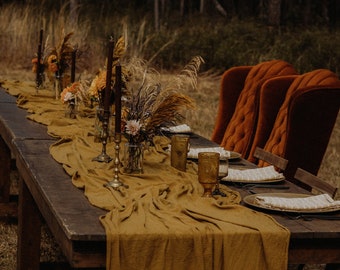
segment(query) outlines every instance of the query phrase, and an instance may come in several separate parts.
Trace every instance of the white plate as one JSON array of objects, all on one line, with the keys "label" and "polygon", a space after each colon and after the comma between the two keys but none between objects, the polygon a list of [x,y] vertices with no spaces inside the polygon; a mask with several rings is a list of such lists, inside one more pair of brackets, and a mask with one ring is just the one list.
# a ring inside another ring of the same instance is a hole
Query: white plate
[{"label": "white plate", "polygon": [[241,154],[236,152],[230,151],[229,150],[230,154],[230,157],[228,157],[228,160],[238,159],[241,158]]},{"label": "white plate", "polygon": [[236,183],[253,184],[260,184],[273,183],[277,183],[285,180],[285,177],[281,177],[283,178],[274,179],[262,180],[250,181],[252,180],[235,180],[231,179],[223,180],[225,182]]},{"label": "white plate", "polygon": [[192,132],[191,128],[187,125],[185,124],[183,124],[181,125],[169,127],[163,127],[160,129],[164,132],[166,132],[172,134],[191,134]]},{"label": "white plate", "polygon": [[246,204],[259,208],[269,210],[277,211],[281,212],[302,213],[320,213],[335,212],[340,210],[339,208],[332,208],[312,209],[286,209],[271,207],[257,203],[256,198],[258,196],[273,196],[277,197],[294,198],[301,198],[311,196],[311,195],[306,194],[286,193],[262,193],[260,194],[255,194],[246,196],[243,200]]},{"label": "white plate", "polygon": [[[221,155],[220,160],[224,160],[228,159],[229,160],[233,160],[241,158],[241,154],[236,152],[229,151],[230,155],[229,157],[222,156]],[[188,158],[188,159],[195,160],[196,160],[199,158],[195,156],[191,156],[189,157]],[[207,151],[209,151],[209,148],[207,148]]]}]

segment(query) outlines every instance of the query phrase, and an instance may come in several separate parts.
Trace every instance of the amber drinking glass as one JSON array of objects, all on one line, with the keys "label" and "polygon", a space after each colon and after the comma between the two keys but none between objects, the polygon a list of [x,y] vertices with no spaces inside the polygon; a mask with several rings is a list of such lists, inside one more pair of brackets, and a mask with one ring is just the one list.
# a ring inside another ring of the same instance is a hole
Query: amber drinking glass
[{"label": "amber drinking glass", "polygon": [[181,171],[186,171],[187,156],[189,148],[189,142],[190,136],[186,135],[173,135],[171,138],[171,166]]},{"label": "amber drinking glass", "polygon": [[219,153],[211,152],[201,152],[199,153],[198,154],[198,179],[199,183],[203,186],[204,190],[202,197],[212,197],[214,188],[216,187],[219,171],[219,165],[220,155]]}]

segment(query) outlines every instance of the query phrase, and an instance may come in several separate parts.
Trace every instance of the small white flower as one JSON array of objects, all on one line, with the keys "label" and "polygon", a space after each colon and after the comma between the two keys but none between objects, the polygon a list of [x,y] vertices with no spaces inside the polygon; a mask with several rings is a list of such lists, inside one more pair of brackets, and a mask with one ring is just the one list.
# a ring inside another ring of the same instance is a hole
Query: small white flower
[{"label": "small white flower", "polygon": [[127,121],[125,126],[126,130],[126,133],[131,135],[133,136],[137,135],[139,131],[142,126],[139,121],[140,120],[130,120],[128,121]]},{"label": "small white flower", "polygon": [[74,97],[73,93],[69,92],[67,92],[64,97],[64,102],[66,102],[72,99],[74,99]]}]

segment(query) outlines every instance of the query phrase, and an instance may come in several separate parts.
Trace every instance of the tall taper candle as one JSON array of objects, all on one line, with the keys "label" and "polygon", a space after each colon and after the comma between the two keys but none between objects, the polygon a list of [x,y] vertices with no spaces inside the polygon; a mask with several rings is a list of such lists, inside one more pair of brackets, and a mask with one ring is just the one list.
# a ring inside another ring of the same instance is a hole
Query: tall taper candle
[{"label": "tall taper candle", "polygon": [[39,35],[39,44],[42,44],[43,40],[43,29],[41,29]]},{"label": "tall taper candle", "polygon": [[111,91],[111,84],[112,70],[113,56],[114,44],[113,40],[110,40],[109,43],[108,56],[107,65],[106,84],[104,99],[104,112],[109,112],[110,103]]},{"label": "tall taper candle", "polygon": [[41,64],[42,52],[42,47],[43,33],[43,29],[41,29],[39,33],[39,40],[37,56],[37,64],[36,69],[37,67],[36,74],[36,84],[37,90],[42,84],[42,76],[43,68]]},{"label": "tall taper candle", "polygon": [[71,70],[71,83],[75,82],[75,78],[76,62],[76,55],[77,49],[74,49],[72,52]]},{"label": "tall taper candle", "polygon": [[122,85],[122,80],[121,65],[118,63],[116,67],[116,76],[115,99],[115,133],[121,133],[121,101],[122,89],[121,91]]}]

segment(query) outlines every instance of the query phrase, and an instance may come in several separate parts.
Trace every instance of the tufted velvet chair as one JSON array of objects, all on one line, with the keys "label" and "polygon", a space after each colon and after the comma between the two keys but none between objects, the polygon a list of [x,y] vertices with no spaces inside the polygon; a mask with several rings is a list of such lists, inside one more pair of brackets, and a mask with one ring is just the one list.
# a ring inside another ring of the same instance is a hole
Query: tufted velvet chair
[{"label": "tufted velvet chair", "polygon": [[[220,104],[215,128],[212,139],[223,147],[228,150],[239,152],[243,157],[247,156],[251,148],[256,126],[258,110],[259,91],[263,83],[267,80],[274,77],[292,74],[297,74],[291,64],[281,60],[273,60],[271,61],[263,62],[255,66],[251,67],[245,79],[243,87],[240,92],[236,103],[233,108],[228,108],[229,110],[233,109],[234,111],[229,122],[228,120],[222,124],[224,119],[223,108],[227,106],[224,99],[221,94]],[[228,92],[232,91],[232,84],[224,84],[229,87],[221,89],[222,92]],[[222,142],[219,142],[222,134],[223,134]],[[223,133],[223,129],[225,126],[225,132]],[[219,127],[223,127],[219,131]]]},{"label": "tufted velvet chair", "polygon": [[283,76],[272,78],[266,81],[262,86],[260,90],[259,104],[258,117],[257,125],[251,149],[247,158],[250,162],[255,163],[259,160],[255,155],[256,147],[263,148],[267,141],[271,132],[278,112],[285,98],[287,90],[291,84],[298,75],[289,75],[287,76]]},{"label": "tufted velvet chair", "polygon": [[[289,160],[288,165],[284,173],[287,179],[293,180],[295,171],[299,167],[303,168],[313,174],[317,174],[338,114],[340,105],[340,82],[335,73],[325,69],[319,69],[296,77],[290,85],[288,89],[284,100],[276,117],[276,119],[269,137],[264,147],[265,150]],[[263,166],[266,164],[260,161],[258,166]]]},{"label": "tufted velvet chair", "polygon": [[225,71],[221,78],[219,104],[215,125],[211,138],[211,140],[219,144],[221,143],[227,126],[231,119],[234,112],[237,100],[243,88],[244,88],[245,80],[252,66],[240,66],[236,67],[233,67]]}]

